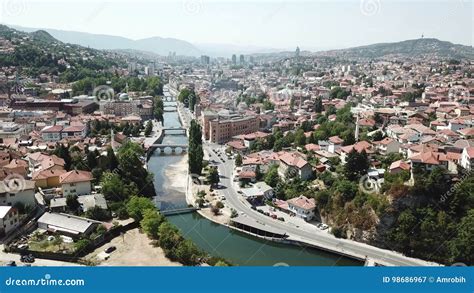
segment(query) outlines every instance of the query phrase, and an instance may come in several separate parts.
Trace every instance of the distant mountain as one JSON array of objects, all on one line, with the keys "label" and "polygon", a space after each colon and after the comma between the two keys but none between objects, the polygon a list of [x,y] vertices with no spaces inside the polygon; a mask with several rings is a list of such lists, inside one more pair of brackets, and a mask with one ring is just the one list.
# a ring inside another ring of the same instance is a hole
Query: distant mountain
[{"label": "distant mountain", "polygon": [[437,56],[443,58],[474,58],[474,50],[472,47],[439,40],[434,38],[420,38],[422,39],[417,39],[391,43],[381,43],[364,46],[350,48],[346,49],[334,50],[319,52],[316,54],[331,55],[337,55],[345,57],[362,58],[378,58],[398,55],[408,57]]},{"label": "distant mountain", "polygon": [[196,43],[195,46],[203,52],[208,55],[215,57],[224,57],[231,58],[232,54],[241,55],[239,54],[247,55],[267,53],[276,53],[281,51],[285,49],[280,49],[274,48],[257,46],[243,45],[226,44],[214,43]]},{"label": "distant mountain", "polygon": [[[176,52],[177,55],[198,56],[202,54],[202,52],[192,44],[188,42],[179,39],[155,37],[137,40],[134,40],[118,36],[105,35],[101,34],[94,34],[81,32],[50,29],[41,29],[60,41],[67,43],[76,44],[97,49],[105,49],[109,50],[120,49],[131,49],[152,52],[166,57],[171,52]],[[11,26],[14,28],[22,31],[29,32],[37,31],[39,29],[16,26]]]}]

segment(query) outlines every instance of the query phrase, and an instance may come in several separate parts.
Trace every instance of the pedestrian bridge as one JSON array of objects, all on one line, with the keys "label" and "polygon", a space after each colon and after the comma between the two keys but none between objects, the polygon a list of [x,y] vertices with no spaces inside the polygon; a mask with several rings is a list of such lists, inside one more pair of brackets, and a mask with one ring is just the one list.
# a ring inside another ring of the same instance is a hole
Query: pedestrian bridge
[{"label": "pedestrian bridge", "polygon": [[177,112],[177,107],[175,106],[166,106],[163,111],[166,112]]},{"label": "pedestrian bridge", "polygon": [[174,215],[178,214],[191,213],[199,209],[195,207],[187,207],[189,208],[184,208],[169,210],[160,211],[161,214],[166,216],[167,215]]},{"label": "pedestrian bridge", "polygon": [[163,128],[162,130],[164,135],[180,135],[184,134],[185,135],[187,134],[187,130],[186,128],[176,127],[172,127],[170,128]]}]

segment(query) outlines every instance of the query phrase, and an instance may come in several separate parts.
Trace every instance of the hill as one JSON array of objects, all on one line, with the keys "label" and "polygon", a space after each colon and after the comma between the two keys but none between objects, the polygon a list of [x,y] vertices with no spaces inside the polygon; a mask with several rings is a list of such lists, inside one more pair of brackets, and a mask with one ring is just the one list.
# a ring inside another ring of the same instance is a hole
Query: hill
[{"label": "hill", "polygon": [[[163,56],[167,56],[171,52],[176,52],[177,55],[194,56],[199,56],[202,54],[200,50],[192,44],[182,40],[171,38],[154,37],[138,40],[134,40],[124,37],[80,32],[49,29],[43,29],[43,31],[47,32],[55,38],[63,42],[99,49],[111,50],[122,49],[132,49],[142,51],[148,51]],[[15,28],[22,31],[29,32],[35,31],[38,29],[16,26],[12,26]]]},{"label": "hill", "polygon": [[419,39],[409,40],[391,43],[381,43],[345,49],[335,50],[320,52],[317,54],[324,55],[335,55],[350,58],[378,58],[394,56],[407,57],[413,58],[416,57],[425,57],[430,56],[449,59],[454,58],[468,59],[474,57],[474,49],[471,47],[457,44],[432,38],[421,38]]},{"label": "hill", "polygon": [[0,25],[0,38],[2,41],[0,45],[0,65],[6,67],[13,66],[20,70],[21,74],[25,74],[29,76],[36,77],[42,74],[59,76],[61,81],[68,82],[74,81],[89,76],[93,77],[101,74],[111,68],[124,66],[124,60],[114,53],[88,48],[77,45],[64,43],[56,39],[46,31],[40,30],[28,33],[13,29],[4,25]]}]

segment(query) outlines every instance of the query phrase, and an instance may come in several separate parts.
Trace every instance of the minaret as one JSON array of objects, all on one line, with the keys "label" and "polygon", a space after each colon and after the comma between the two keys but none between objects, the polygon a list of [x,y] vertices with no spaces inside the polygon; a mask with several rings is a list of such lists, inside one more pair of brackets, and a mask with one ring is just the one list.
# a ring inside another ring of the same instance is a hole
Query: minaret
[{"label": "minaret", "polygon": [[356,116],[356,122],[355,137],[355,141],[357,142],[359,138],[359,113],[357,113]]},{"label": "minaret", "polygon": [[114,130],[112,126],[111,131],[111,147],[114,152],[115,150],[115,145],[114,134]]}]

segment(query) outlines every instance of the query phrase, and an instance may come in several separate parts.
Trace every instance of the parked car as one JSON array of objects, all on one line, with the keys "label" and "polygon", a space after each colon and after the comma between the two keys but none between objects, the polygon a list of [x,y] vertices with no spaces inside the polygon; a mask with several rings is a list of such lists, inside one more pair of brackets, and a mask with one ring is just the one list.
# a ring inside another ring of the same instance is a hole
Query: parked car
[{"label": "parked car", "polygon": [[111,246],[105,249],[106,254],[107,253],[111,253],[116,250],[116,247],[115,246]]},{"label": "parked car", "polygon": [[16,247],[19,249],[27,249],[28,248],[28,244],[22,243],[24,244],[20,244]]}]

